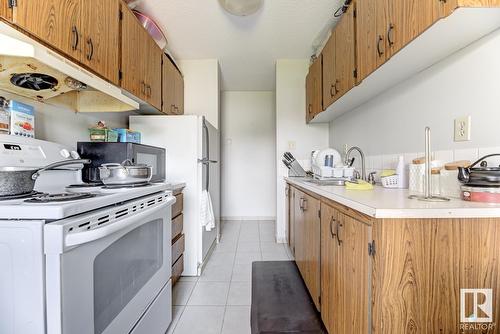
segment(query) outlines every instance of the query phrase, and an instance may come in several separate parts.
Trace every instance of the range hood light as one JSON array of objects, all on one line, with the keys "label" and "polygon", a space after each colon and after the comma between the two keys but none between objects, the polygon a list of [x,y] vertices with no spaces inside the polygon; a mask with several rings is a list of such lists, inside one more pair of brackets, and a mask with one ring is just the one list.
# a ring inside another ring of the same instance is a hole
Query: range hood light
[{"label": "range hood light", "polygon": [[33,45],[25,42],[10,36],[4,34],[0,34],[0,42],[1,54],[5,56],[29,57],[34,57],[35,53]]}]

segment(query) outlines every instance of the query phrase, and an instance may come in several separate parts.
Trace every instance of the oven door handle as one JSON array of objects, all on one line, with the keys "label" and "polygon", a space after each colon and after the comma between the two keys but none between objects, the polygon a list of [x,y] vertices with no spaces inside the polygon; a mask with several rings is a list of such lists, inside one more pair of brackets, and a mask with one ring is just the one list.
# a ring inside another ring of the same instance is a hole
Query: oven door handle
[{"label": "oven door handle", "polygon": [[155,207],[131,216],[112,224],[104,226],[103,227],[83,232],[71,233],[65,236],[65,247],[71,247],[81,245],[90,242],[107,237],[108,236],[135,224],[137,224],[138,227],[147,222],[146,217],[155,214],[166,206],[174,204],[176,200],[175,197],[171,197],[166,201]]}]

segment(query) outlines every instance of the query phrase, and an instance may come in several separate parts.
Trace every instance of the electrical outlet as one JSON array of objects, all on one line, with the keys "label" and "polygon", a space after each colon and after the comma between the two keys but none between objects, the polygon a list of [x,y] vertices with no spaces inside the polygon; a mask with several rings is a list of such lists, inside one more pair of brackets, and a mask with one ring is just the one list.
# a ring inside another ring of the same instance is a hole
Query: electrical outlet
[{"label": "electrical outlet", "polygon": [[470,141],[471,139],[471,116],[467,116],[455,119],[455,125],[454,138],[455,142]]}]

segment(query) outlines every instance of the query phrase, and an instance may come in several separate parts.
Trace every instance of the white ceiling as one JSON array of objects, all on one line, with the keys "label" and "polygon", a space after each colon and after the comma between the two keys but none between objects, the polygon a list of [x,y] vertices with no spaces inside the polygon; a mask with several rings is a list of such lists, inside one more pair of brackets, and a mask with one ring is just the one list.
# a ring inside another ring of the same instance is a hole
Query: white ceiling
[{"label": "white ceiling", "polygon": [[163,29],[169,42],[168,48],[176,59],[196,59],[215,58],[219,59],[222,73],[222,90],[275,90],[275,60],[285,58],[292,59],[309,58],[313,52],[312,43],[328,27],[328,23],[334,21],[333,14],[343,0],[265,0],[263,9],[251,16],[239,17],[230,15],[221,8],[217,0],[142,0],[138,9],[151,16]]}]

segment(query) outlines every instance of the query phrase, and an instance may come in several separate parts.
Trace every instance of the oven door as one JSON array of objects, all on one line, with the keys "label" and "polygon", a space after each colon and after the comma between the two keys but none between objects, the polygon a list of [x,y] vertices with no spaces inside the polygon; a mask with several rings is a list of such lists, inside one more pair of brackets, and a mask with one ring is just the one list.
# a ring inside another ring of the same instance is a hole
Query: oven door
[{"label": "oven door", "polygon": [[[171,206],[176,200],[171,196],[165,196],[164,200],[148,207],[151,200],[147,196],[142,203],[136,202],[99,212],[90,217],[78,217],[59,222],[48,224],[45,229],[47,308],[47,323],[48,333],[65,334],[103,334],[129,333],[171,277]],[[103,218],[115,217],[114,221],[101,225],[97,225]],[[130,214],[120,218],[116,218],[123,214],[126,208]],[[142,210],[140,205],[147,205]]]}]

